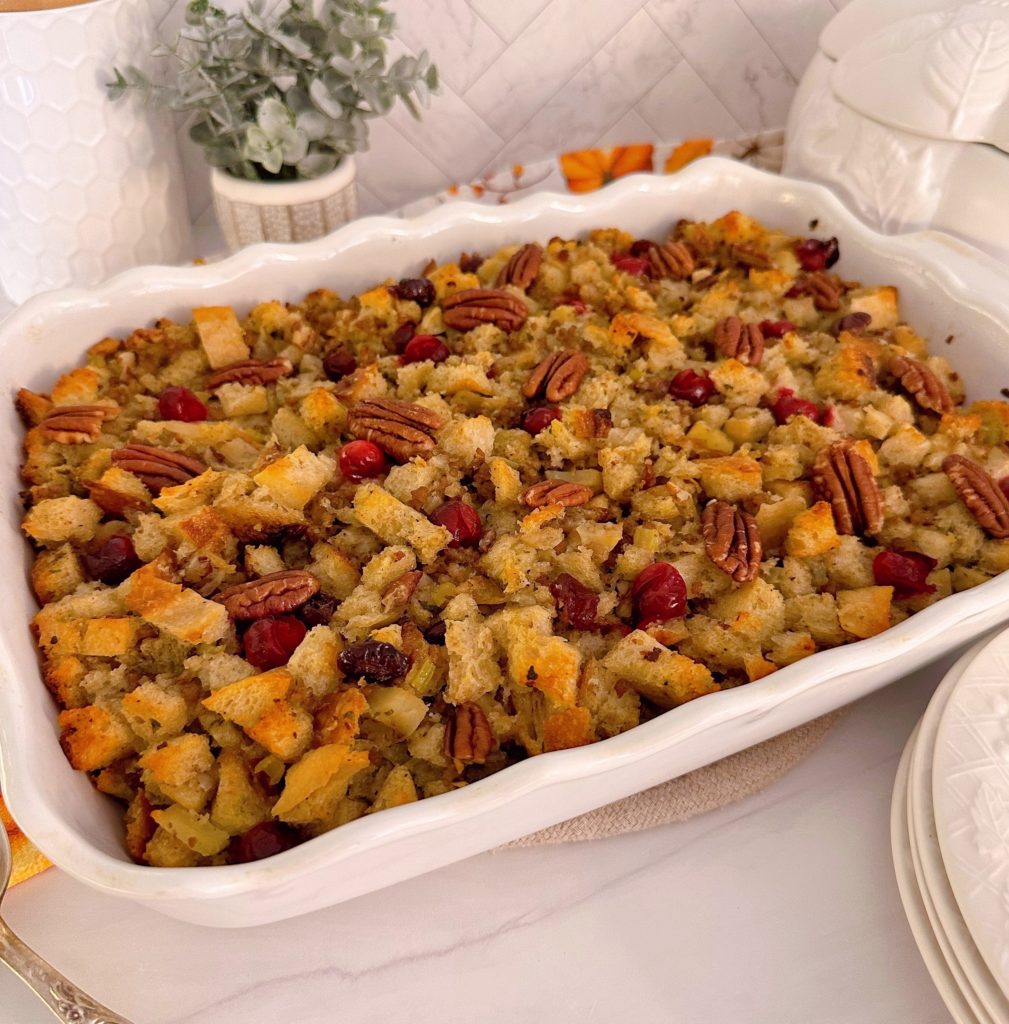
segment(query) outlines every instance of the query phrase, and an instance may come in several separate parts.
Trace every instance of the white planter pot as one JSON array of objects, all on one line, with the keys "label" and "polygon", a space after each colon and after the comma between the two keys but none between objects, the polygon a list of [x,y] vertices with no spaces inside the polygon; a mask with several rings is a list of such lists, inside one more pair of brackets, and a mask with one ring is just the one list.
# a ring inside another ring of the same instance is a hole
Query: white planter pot
[{"label": "white planter pot", "polygon": [[52,287],[94,284],[127,267],[148,263],[175,263],[189,255],[189,218],[171,116],[130,99],[112,103],[104,89],[113,67],[135,62],[151,51],[156,42],[147,0],[97,0],[61,9],[0,13],[0,287],[17,303],[37,292]]},{"label": "white planter pot", "polygon": [[261,182],[237,178],[215,168],[210,173],[217,219],[231,252],[257,242],[304,242],[326,235],[357,215],[357,202],[354,160],[347,156],[337,168],[328,174],[314,179],[283,182]]}]

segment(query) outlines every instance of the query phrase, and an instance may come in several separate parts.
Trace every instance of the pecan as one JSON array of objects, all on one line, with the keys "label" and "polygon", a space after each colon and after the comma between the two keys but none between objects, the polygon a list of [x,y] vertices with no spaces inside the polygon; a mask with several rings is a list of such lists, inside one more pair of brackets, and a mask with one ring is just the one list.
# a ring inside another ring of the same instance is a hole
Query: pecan
[{"label": "pecan", "polygon": [[371,441],[398,460],[406,461],[418,455],[429,455],[435,448],[434,432],[445,424],[439,413],[415,404],[387,398],[375,398],[362,401],[353,406],[348,421],[348,429],[355,437]]},{"label": "pecan", "polygon": [[319,580],[309,572],[301,570],[283,570],[225,589],[215,596],[214,600],[224,605],[232,618],[239,620],[253,620],[290,612],[304,604],[320,590]]},{"label": "pecan", "polygon": [[494,746],[494,737],[486,715],[478,705],[472,702],[466,702],[457,706],[447,724],[444,743],[445,755],[456,762],[457,770],[460,770],[462,764],[473,763],[483,764]]},{"label": "pecan", "polygon": [[576,392],[589,368],[587,357],[582,353],[570,349],[552,353],[542,360],[535,369],[522,389],[522,393],[527,399],[545,398],[552,402],[562,401],[570,397]]},{"label": "pecan", "polygon": [[724,358],[734,358],[745,364],[753,366],[759,364],[764,351],[764,340],[760,325],[751,323],[743,323],[737,316],[729,316],[717,322],[714,331],[714,343],[716,351]]},{"label": "pecan", "polygon": [[870,464],[849,438],[829,444],[818,452],[813,465],[812,478],[815,487],[830,502],[837,530],[841,534],[849,535],[861,533],[877,534],[883,525],[883,503],[881,494]]},{"label": "pecan", "polygon": [[218,370],[209,376],[206,383],[208,390],[213,390],[227,383],[237,383],[251,385],[264,385],[293,374],[293,364],[285,358],[276,358],[271,360],[246,359],[233,363]]},{"label": "pecan", "polygon": [[916,402],[921,408],[942,415],[953,411],[954,403],[946,387],[927,365],[907,356],[898,356],[890,361],[889,369],[899,380],[903,388],[913,396]]},{"label": "pecan", "polygon": [[681,241],[669,241],[662,245],[651,246],[648,252],[648,258],[655,276],[670,278],[676,280],[684,280],[690,277],[695,268],[695,263],[692,253],[685,243]]},{"label": "pecan", "polygon": [[197,459],[177,452],[137,443],[132,443],[111,453],[113,464],[139,478],[153,494],[158,494],[164,488],[182,484],[206,472],[207,466]]},{"label": "pecan", "polygon": [[806,277],[804,284],[804,290],[813,297],[815,307],[820,310],[830,312],[838,310],[843,289],[839,281],[831,276],[821,272],[817,272]]},{"label": "pecan", "polygon": [[403,610],[409,602],[423,575],[421,570],[413,570],[404,574],[387,587],[382,595],[382,605],[387,612]]},{"label": "pecan", "polygon": [[576,436],[582,438],[606,438],[612,427],[612,416],[608,409],[576,409],[574,413],[574,420],[573,431]]},{"label": "pecan", "polygon": [[492,323],[507,332],[515,331],[523,325],[528,316],[528,307],[517,296],[505,291],[476,288],[461,290],[445,298],[443,302],[443,321],[446,326],[463,331],[467,331],[484,323]]},{"label": "pecan", "polygon": [[103,421],[115,418],[119,413],[118,405],[88,405],[58,406],[51,409],[41,421],[40,427],[47,438],[58,443],[69,444],[87,443],[95,440],[101,432]]},{"label": "pecan", "polygon": [[772,260],[768,254],[749,245],[737,243],[729,246],[729,255],[735,261],[751,268],[763,270],[771,268]]},{"label": "pecan", "polygon": [[520,499],[525,505],[534,508],[555,504],[570,507],[585,505],[593,496],[593,489],[585,485],[556,480],[545,480],[526,488],[522,493]]},{"label": "pecan", "polygon": [[711,500],[704,509],[702,515],[702,531],[706,552],[714,564],[738,583],[751,581],[758,576],[762,557],[762,541],[755,517],[724,500]]},{"label": "pecan", "polygon": [[1009,539],[1009,500],[999,486],[981,465],[961,455],[951,454],[944,459],[942,469],[950,480],[959,497],[978,523],[988,534],[997,539]]},{"label": "pecan", "polygon": [[836,337],[845,332],[858,335],[867,330],[871,323],[872,316],[865,312],[857,311],[845,315],[836,320],[830,332]]},{"label": "pecan", "polygon": [[515,252],[501,270],[496,281],[497,288],[502,288],[507,284],[526,292],[536,279],[543,259],[543,249],[536,243],[528,243]]}]

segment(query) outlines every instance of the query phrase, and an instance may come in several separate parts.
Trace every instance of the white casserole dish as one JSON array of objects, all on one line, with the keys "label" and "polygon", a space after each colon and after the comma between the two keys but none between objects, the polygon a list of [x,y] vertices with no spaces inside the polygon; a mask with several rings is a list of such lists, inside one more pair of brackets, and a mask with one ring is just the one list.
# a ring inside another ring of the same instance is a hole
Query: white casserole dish
[{"label": "white casserole dish", "polygon": [[1,414],[9,440],[0,455],[3,492],[0,559],[13,570],[0,632],[0,782],[14,817],[45,854],[68,873],[103,892],[126,897],[175,917],[212,926],[251,926],[310,912],[458,860],[699,767],[861,697],[1009,619],[1009,574],[943,601],[872,640],[818,654],[745,687],[706,696],[603,743],[529,759],[463,790],[365,817],[270,860],[217,868],[160,869],[132,864],[123,849],[121,811],[68,766],[57,742],[56,707],[41,681],[28,623],[36,608],[25,579],[29,558],[19,527],[18,475],[21,428],[10,400],[19,385],[47,390],[58,372],[78,363],[86,346],[107,334],[122,334],[163,314],[185,318],[196,304],[233,304],[241,310],[264,298],[294,299],[323,284],[347,294],[389,276],[415,272],[430,258],[455,258],[460,251],[488,251],[514,241],[575,235],[595,226],[618,226],[642,236],[659,235],[681,217],[713,218],[734,207],[797,234],[835,235],[841,239],[841,275],[900,286],[904,316],[956,363],[972,397],[994,397],[1009,380],[1009,275],[987,256],[936,233],[884,238],[858,223],[826,189],[753,170],[734,162],[711,157],[673,176],[635,176],[586,197],[539,194],[507,207],[447,206],[411,222],[377,217],[356,222],[327,238],[297,247],[256,246],[211,267],[134,269],[91,291],[63,292],[35,298],[0,326]]}]

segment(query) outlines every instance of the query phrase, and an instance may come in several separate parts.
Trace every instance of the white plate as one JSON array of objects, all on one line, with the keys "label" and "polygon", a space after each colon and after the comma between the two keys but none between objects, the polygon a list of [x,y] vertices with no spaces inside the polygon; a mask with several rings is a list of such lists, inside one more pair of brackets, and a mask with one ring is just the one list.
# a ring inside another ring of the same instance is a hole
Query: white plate
[{"label": "white plate", "polygon": [[898,766],[891,805],[891,845],[898,890],[910,929],[926,967],[939,993],[956,1024],[979,1024],[951,972],[933,931],[914,869],[907,812],[908,804],[908,779],[911,754],[918,735],[917,726],[906,745]]},{"label": "white plate", "polygon": [[[456,861],[679,775],[798,725],[886,685],[1009,619],[1009,573],[944,600],[869,640],[814,655],[755,683],[701,698],[603,743],[535,757],[461,790],[362,818],[274,858],[249,864],[210,868],[160,869],[132,864],[123,850],[121,811],[69,767],[59,747],[54,705],[42,682],[27,623],[35,609],[25,579],[28,553],[20,531],[19,445],[0,445],[0,560],[11,576],[0,626],[0,783],[15,819],[53,862],[87,884],[196,923],[220,926],[254,925],[310,912]],[[973,397],[994,397],[1009,380],[1009,273],[963,243],[932,233],[888,239],[863,226],[825,188],[763,173],[732,161],[708,158],[674,175],[636,176],[586,196],[539,194],[497,209],[452,203],[410,222],[378,217],[359,221],[324,239],[299,246],[255,246],[210,267],[135,269],[92,291],[65,292],[33,299],[0,325],[0,396],[9,396],[18,385],[46,389],[59,369],[78,363],[86,344],[165,315],[188,318],[193,305],[230,304],[243,309],[263,297],[296,298],[323,284],[348,293],[474,248],[485,252],[516,240],[578,234],[598,225],[617,225],[640,236],[661,233],[681,217],[712,218],[734,206],[782,229],[803,235],[815,219],[817,234],[841,238],[841,275],[898,285],[906,318],[952,358]],[[21,436],[12,402],[0,402],[0,422],[8,439]]]},{"label": "white plate", "polygon": [[938,725],[933,764],[933,789],[935,821],[942,858],[955,898],[976,945],[1003,992],[1009,992],[1009,631],[1003,631],[987,644],[967,668],[951,693]]}]

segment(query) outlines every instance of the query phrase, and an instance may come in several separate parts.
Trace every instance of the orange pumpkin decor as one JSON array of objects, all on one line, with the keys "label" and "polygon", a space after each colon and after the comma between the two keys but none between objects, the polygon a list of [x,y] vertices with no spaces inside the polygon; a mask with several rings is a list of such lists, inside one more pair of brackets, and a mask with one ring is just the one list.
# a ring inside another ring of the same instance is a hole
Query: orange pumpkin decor
[{"label": "orange pumpkin decor", "polygon": [[641,144],[614,148],[609,150],[594,149],[565,153],[560,156],[560,165],[570,191],[577,193],[593,191],[615,179],[634,172],[652,171],[653,146]]},{"label": "orange pumpkin decor", "polygon": [[713,139],[709,138],[687,139],[674,148],[666,160],[664,166],[664,173],[672,173],[679,170],[694,160],[707,155],[711,152],[713,145]]},{"label": "orange pumpkin decor", "polygon": [[31,844],[13,821],[0,798],[0,827],[5,828],[12,847],[13,863],[11,882],[12,886],[45,870],[50,864]]}]

